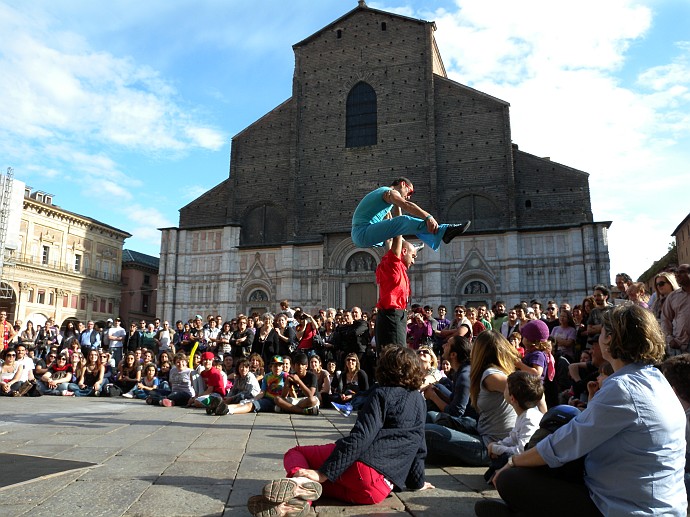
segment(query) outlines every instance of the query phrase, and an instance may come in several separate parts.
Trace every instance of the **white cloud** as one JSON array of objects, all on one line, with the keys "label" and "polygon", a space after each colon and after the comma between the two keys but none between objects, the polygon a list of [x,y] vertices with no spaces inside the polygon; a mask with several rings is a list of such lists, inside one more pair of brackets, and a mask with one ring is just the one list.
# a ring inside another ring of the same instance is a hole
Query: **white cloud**
[{"label": "white cloud", "polygon": [[189,185],[183,187],[179,189],[180,195],[180,201],[184,202],[187,201],[191,201],[196,199],[208,191],[209,187],[201,185]]},{"label": "white cloud", "polygon": [[0,32],[13,36],[0,39],[0,67],[4,80],[0,106],[3,116],[0,122],[4,130],[21,138],[57,141],[97,142],[107,145],[113,144],[143,152],[167,150],[182,151],[198,147],[215,150],[222,146],[225,138],[218,130],[195,120],[192,113],[179,103],[174,87],[151,68],[135,63],[132,59],[93,49],[79,35],[51,30],[50,21],[44,19],[34,20],[3,5],[4,21],[0,21]]},{"label": "white cloud", "polygon": [[652,23],[652,10],[639,0],[583,1],[573,4],[543,0],[516,2],[509,0],[457,0],[457,11],[437,10],[435,20],[438,27],[435,35],[450,78],[510,102],[512,139],[521,149],[588,172],[595,220],[613,220],[609,234],[612,271],[627,270],[634,276],[639,275],[667,251],[670,233],[686,214],[688,204],[664,179],[688,174],[682,165],[689,162],[687,129],[690,125],[690,62],[687,42],[678,43],[679,54],[675,59],[659,63],[640,74],[635,84],[628,86],[618,77],[630,52],[639,50]]}]

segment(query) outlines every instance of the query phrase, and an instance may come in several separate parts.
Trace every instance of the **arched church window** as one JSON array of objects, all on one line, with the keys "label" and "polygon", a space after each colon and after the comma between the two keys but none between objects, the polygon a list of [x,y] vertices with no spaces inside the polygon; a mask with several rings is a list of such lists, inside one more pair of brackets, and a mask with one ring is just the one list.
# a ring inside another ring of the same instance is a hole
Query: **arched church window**
[{"label": "arched church window", "polygon": [[469,194],[459,199],[452,204],[448,212],[448,222],[459,223],[471,220],[473,230],[494,230],[503,228],[503,212],[493,200],[488,197],[481,195]]},{"label": "arched church window", "polygon": [[359,147],[363,146],[376,145],[377,141],[377,97],[373,88],[368,84],[364,82],[358,82],[350,91],[347,97],[346,106],[346,148]]}]

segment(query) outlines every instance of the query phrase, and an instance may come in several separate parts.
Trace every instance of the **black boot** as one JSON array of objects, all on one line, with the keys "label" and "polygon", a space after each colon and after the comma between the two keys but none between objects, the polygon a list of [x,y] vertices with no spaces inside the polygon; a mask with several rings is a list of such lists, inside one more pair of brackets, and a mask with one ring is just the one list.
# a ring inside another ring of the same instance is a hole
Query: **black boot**
[{"label": "black boot", "polygon": [[470,225],[472,221],[468,221],[463,224],[450,224],[448,225],[442,238],[443,242],[447,244],[454,238],[466,232]]}]

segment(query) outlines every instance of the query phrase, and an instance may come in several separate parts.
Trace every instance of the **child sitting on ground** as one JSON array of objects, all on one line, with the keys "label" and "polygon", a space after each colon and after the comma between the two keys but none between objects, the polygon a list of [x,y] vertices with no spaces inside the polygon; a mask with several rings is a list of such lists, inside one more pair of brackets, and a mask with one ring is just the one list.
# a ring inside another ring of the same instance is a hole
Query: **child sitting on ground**
[{"label": "child sitting on ground", "polygon": [[271,372],[263,377],[261,384],[261,391],[251,400],[245,399],[236,404],[227,405],[223,400],[216,409],[216,414],[222,415],[227,414],[243,414],[253,412],[274,412],[275,408],[275,404],[274,397],[282,395],[288,376],[283,370],[284,362],[281,356],[277,355],[272,357],[271,366]]},{"label": "child sitting on ground", "polygon": [[490,442],[487,447],[491,459],[490,468],[485,474],[485,478],[490,484],[495,472],[506,464],[510,456],[521,453],[532,436],[538,428],[543,415],[536,407],[544,393],[542,382],[538,377],[525,372],[513,372],[508,376],[503,398],[514,408],[517,415],[514,427],[507,437],[497,442]]},{"label": "child sitting on ground", "polygon": [[160,405],[165,407],[180,406],[185,406],[195,394],[192,384],[192,374],[193,370],[188,367],[188,361],[187,356],[183,353],[177,353],[174,358],[174,362],[175,366],[171,368],[169,376],[172,392],[167,396],[162,398],[159,393],[153,391],[150,396],[146,398],[146,403],[151,404]]},{"label": "child sitting on ground", "polygon": [[223,377],[221,361],[216,361],[213,352],[203,352],[201,358],[203,368],[199,373],[204,382],[205,389],[196,399],[190,399],[189,406],[200,408],[203,407],[215,409],[222,400],[226,393],[225,385],[226,381]]},{"label": "child sitting on ground", "polygon": [[[243,401],[251,401],[261,390],[259,383],[254,375],[250,370],[249,360],[245,358],[241,358],[236,361],[236,376],[232,387],[223,402],[223,406],[219,405],[215,410],[208,407],[206,411],[209,415],[214,414],[221,415],[226,413],[222,411],[227,411],[227,404],[238,404]],[[220,406],[221,412],[217,411]]]},{"label": "child sitting on ground", "polygon": [[159,384],[159,380],[157,376],[157,369],[154,363],[148,363],[144,368],[143,376],[138,384],[131,392],[123,394],[123,397],[132,398],[132,397],[143,400],[147,398],[152,392],[158,390]]}]

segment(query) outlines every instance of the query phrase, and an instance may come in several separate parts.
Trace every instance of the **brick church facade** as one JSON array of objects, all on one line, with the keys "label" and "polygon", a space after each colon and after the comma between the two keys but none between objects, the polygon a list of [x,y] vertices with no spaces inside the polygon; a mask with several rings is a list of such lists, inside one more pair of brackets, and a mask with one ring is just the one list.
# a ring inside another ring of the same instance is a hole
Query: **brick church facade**
[{"label": "brick church facade", "polygon": [[171,320],[209,311],[227,316],[242,312],[274,310],[283,297],[310,311],[322,307],[373,306],[378,295],[373,272],[384,250],[355,248],[349,235],[353,210],[364,194],[403,175],[415,184],[414,200],[442,222],[473,220],[472,233],[435,252],[424,248],[410,273],[414,303],[438,305],[489,303],[501,298],[510,304],[534,298],[580,302],[597,282],[609,283],[609,263],[606,232],[610,222],[593,222],[587,173],[524,152],[512,143],[508,103],[449,79],[434,39],[435,23],[373,9],[360,2],[358,7],[294,46],[295,64],[292,96],[231,139],[230,177],[180,210],[179,227],[162,229],[158,303],[160,315]]}]

